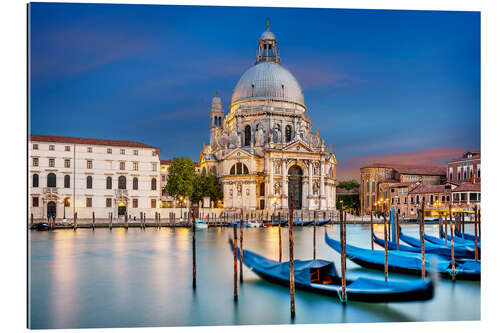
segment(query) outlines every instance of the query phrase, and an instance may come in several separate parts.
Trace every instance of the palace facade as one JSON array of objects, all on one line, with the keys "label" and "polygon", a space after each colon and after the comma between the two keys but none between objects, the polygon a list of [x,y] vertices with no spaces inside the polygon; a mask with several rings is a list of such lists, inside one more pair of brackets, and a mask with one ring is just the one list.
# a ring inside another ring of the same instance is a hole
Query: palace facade
[{"label": "palace facade", "polygon": [[122,216],[127,213],[132,217],[144,212],[149,216],[153,216],[160,204],[161,191],[160,182],[160,149],[140,142],[83,138],[40,135],[30,135],[28,153],[29,160],[28,177],[29,214],[33,213],[35,219],[46,218],[49,214],[59,219],[72,219],[74,213],[78,212],[78,218],[89,219],[94,212],[97,218],[106,218],[111,213],[115,216]]},{"label": "palace facade", "polygon": [[336,194],[336,159],[332,149],[328,149],[318,130],[313,130],[313,126],[307,113],[302,90],[297,80],[282,64],[275,35],[270,31],[268,26],[259,39],[257,56],[253,65],[242,75],[233,92],[229,111],[226,115],[220,98],[217,93],[212,102],[210,113],[210,145],[204,145],[200,155],[199,166],[201,171],[217,176],[222,184],[224,197],[223,201],[224,209],[274,210],[288,207],[292,200],[296,210],[334,210]]}]

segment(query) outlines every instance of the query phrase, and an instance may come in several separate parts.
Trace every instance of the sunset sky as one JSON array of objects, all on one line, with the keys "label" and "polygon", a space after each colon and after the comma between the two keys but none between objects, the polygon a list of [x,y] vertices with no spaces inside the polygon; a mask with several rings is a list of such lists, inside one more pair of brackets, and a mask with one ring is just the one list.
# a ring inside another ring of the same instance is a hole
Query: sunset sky
[{"label": "sunset sky", "polygon": [[240,77],[254,62],[259,36],[265,29],[266,17],[277,38],[283,65],[296,77],[302,87],[309,116],[327,143],[333,145],[338,161],[338,179],[359,177],[359,167],[371,162],[392,162],[400,164],[441,164],[460,155],[465,150],[480,150],[480,14],[475,12],[402,11],[270,8],[68,4],[32,3],[29,10],[30,55],[30,127],[33,134],[57,135],[138,141],[160,147],[162,160],[184,155],[198,161],[201,144],[209,141],[208,114],[212,97],[218,90],[227,113],[233,89]]}]

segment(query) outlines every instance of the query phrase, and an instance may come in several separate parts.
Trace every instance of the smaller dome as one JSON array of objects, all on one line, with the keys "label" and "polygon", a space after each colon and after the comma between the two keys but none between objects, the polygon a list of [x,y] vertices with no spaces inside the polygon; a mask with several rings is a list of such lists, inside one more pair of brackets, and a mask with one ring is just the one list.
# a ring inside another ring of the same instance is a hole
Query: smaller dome
[{"label": "smaller dome", "polygon": [[267,30],[265,31],[261,34],[261,35],[260,39],[263,40],[276,40],[275,36],[271,31]]}]

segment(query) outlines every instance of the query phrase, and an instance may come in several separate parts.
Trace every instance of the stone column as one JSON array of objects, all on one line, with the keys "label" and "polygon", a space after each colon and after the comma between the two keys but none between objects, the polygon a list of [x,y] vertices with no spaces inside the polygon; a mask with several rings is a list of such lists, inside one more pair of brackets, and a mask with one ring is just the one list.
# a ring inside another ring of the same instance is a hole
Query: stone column
[{"label": "stone column", "polygon": [[326,210],[326,202],[325,204],[326,199],[325,194],[325,190],[324,177],[325,167],[324,163],[325,163],[323,155],[321,158],[320,165],[320,209],[324,210],[325,208]]},{"label": "stone column", "polygon": [[309,174],[308,183],[308,208],[311,210],[313,207],[313,165],[313,161],[311,160],[309,161],[308,162],[308,170]]},{"label": "stone column", "polygon": [[270,209],[272,207],[267,207],[267,203],[269,202],[270,203],[270,197],[271,199],[274,195],[274,162],[272,158],[269,158],[270,162],[269,179],[269,190],[266,194],[269,199],[269,200],[266,200],[266,208]]},{"label": "stone column", "polygon": [[282,174],[282,208],[287,208],[288,206],[288,189],[286,175],[286,159],[283,158],[282,161],[282,166],[281,170]]}]

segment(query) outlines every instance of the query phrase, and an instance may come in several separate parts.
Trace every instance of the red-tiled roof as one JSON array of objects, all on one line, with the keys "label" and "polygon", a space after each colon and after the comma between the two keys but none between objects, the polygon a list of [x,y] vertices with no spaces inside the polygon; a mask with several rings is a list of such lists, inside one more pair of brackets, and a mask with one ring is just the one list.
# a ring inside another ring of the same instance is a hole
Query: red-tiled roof
[{"label": "red-tiled roof", "polygon": [[170,165],[172,162],[172,160],[160,160],[160,165]]},{"label": "red-tiled roof", "polygon": [[452,190],[452,192],[457,192],[476,191],[481,191],[481,185],[480,183],[476,183],[464,182],[457,187]]},{"label": "red-tiled roof", "polygon": [[339,195],[358,195],[359,193],[359,188],[353,188],[349,190],[344,188],[338,187],[336,187],[336,194]]},{"label": "red-tiled roof", "polygon": [[397,180],[393,179],[389,179],[391,178],[387,179],[385,179],[378,182],[380,183],[400,183]]},{"label": "red-tiled roof", "polygon": [[417,182],[402,182],[398,183],[395,183],[389,186],[394,188],[401,187],[409,187],[413,186],[417,184]]},{"label": "red-tiled roof", "polygon": [[[448,163],[464,161],[467,161],[473,159],[480,159],[481,157],[481,153],[477,151],[471,151],[464,153],[465,154],[461,157],[450,161]],[[470,153],[473,155],[469,158],[468,158],[465,156],[469,153]]]},{"label": "red-tiled roof", "polygon": [[450,191],[445,189],[445,185],[436,185],[424,184],[420,184],[415,188],[408,193],[415,194],[435,193],[441,193],[448,192]]},{"label": "red-tiled roof", "polygon": [[72,137],[56,136],[42,135],[31,134],[30,137],[30,141],[52,142],[61,143],[81,144],[86,145],[96,145],[117,146],[122,147],[145,148],[150,148],[155,149],[159,151],[160,148],[138,142],[134,141],[111,140],[103,139],[86,138]]},{"label": "red-tiled roof", "polygon": [[368,168],[386,168],[393,169],[401,174],[425,175],[439,175],[446,176],[446,166],[428,166],[408,165],[390,164],[378,163],[374,163],[367,166],[361,168],[361,169]]}]

